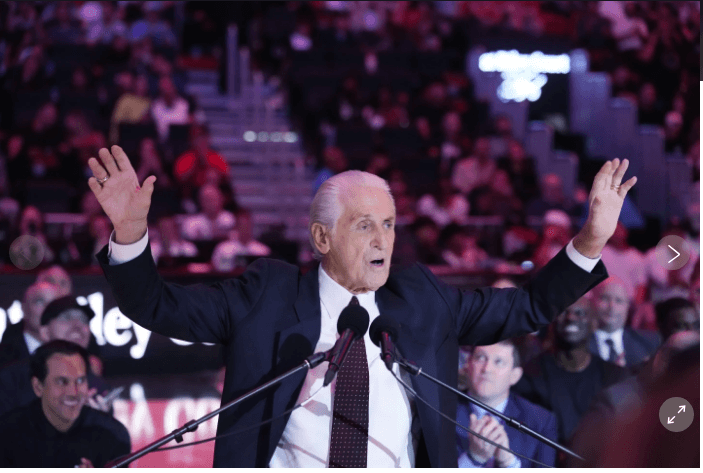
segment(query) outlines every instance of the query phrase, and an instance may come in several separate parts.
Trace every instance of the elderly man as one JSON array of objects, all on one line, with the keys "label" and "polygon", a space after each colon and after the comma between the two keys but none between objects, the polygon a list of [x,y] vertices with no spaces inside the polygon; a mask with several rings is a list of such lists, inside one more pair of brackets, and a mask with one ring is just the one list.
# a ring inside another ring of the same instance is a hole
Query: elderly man
[{"label": "elderly man", "polygon": [[597,323],[597,327],[589,342],[589,349],[591,353],[604,359],[622,366],[635,367],[648,359],[656,350],[660,343],[659,336],[654,332],[634,329],[625,326],[627,320],[630,303],[625,285],[622,280],[614,276],[609,278],[595,288],[592,303]]},{"label": "elderly man", "polygon": [[20,322],[7,327],[0,344],[0,367],[19,360],[27,358],[42,344],[40,333],[40,321],[42,313],[47,305],[62,294],[62,289],[58,286],[45,281],[37,281],[26,290],[22,306],[23,318]]},{"label": "elderly man", "polygon": [[130,438],[127,429],[119,422],[107,414],[88,407],[85,402],[89,395],[87,378],[88,354],[82,347],[70,342],[58,340],[42,345],[32,357],[27,383],[31,383],[34,399],[27,405],[13,410],[0,417],[3,427],[0,433],[0,464],[4,467],[102,467],[111,460],[130,452]]},{"label": "elderly man", "polygon": [[[119,146],[112,146],[112,153],[104,148],[89,162],[94,175],[87,182],[115,227],[114,239],[97,255],[123,314],[152,331],[185,340],[225,344],[226,372],[222,402],[229,401],[303,361],[304,356],[331,348],[335,342],[337,320],[345,305],[360,304],[374,320],[381,312],[400,323],[397,347],[404,356],[419,363],[430,374],[453,386],[457,383],[458,345],[485,345],[538,329],[608,275],[597,257],[614,230],[625,194],[636,182],[635,177],[621,184],[628,162],[607,162],[595,179],[591,197],[591,213],[582,231],[523,289],[480,289],[467,293],[440,282],[426,267],[418,264],[389,274],[394,239],[395,209],[388,183],[374,175],[353,170],[328,178],[314,197],[310,214],[310,241],[322,264],[303,275],[296,266],[260,257],[240,276],[209,286],[185,287],[164,282],[155,269],[148,245],[147,216],[156,177],[148,177],[141,188],[128,158]],[[454,425],[408,395],[383,364],[367,333],[361,343],[352,344],[349,358],[355,361],[343,364],[333,389],[321,388],[327,365],[291,377],[276,388],[220,415],[217,432],[222,435],[282,414],[296,403],[315,396],[315,401],[265,426],[241,435],[217,440],[213,464],[218,467],[291,466],[415,467],[416,453],[434,467],[457,467]],[[413,379],[413,388],[421,398],[452,417],[456,411],[456,397],[434,385]]]},{"label": "elderly man", "polygon": [[[509,391],[517,383],[523,374],[518,348],[512,340],[505,340],[493,345],[474,347],[466,366],[469,393],[475,398],[536,431],[555,442],[557,438],[557,422],[554,414]],[[457,422],[520,454],[550,466],[554,466],[556,455],[555,449],[540,442],[528,435],[511,428],[506,430],[503,421],[496,418],[480,407],[460,399],[457,414]],[[497,467],[528,468],[540,466],[489,444],[475,436],[471,436],[463,429],[457,427],[458,454],[459,467],[473,468],[482,467]]]}]

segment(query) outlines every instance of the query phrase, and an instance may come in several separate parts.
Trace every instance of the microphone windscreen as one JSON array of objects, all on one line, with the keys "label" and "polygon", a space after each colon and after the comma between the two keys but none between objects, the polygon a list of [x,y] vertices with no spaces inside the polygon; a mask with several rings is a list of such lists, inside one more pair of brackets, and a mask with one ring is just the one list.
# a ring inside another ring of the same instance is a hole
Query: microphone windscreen
[{"label": "microphone windscreen", "polygon": [[340,336],[346,329],[350,329],[355,333],[357,337],[363,336],[366,332],[369,326],[369,315],[366,309],[359,305],[349,305],[343,309],[340,315],[337,326]]},{"label": "microphone windscreen", "polygon": [[388,333],[392,341],[395,342],[399,329],[399,325],[395,319],[387,315],[381,314],[371,323],[370,331],[369,333],[371,340],[375,345],[380,346],[381,340],[382,332]]}]

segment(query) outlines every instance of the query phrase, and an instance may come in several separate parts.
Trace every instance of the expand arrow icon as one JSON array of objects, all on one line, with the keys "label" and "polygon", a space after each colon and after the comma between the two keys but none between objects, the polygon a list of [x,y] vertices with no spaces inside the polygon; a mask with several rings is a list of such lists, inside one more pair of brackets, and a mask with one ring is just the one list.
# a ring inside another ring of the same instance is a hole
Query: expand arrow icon
[{"label": "expand arrow icon", "polygon": [[678,412],[678,413],[685,412],[685,405],[681,405],[683,406],[679,406],[680,408]]},{"label": "expand arrow icon", "polygon": [[667,262],[670,263],[680,256],[680,253],[674,249],[671,245],[667,245],[670,249],[676,253],[676,256]]},{"label": "expand arrow icon", "polygon": [[670,418],[668,418],[668,424],[672,424],[674,419],[675,419],[675,416],[674,416]]}]

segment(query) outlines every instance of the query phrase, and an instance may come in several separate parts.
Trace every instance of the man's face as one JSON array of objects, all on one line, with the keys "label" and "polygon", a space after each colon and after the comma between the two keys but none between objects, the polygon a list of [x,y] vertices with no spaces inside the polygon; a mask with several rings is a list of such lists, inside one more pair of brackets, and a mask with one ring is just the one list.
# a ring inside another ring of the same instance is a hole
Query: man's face
[{"label": "man's face", "polygon": [[629,306],[629,300],[624,286],[616,281],[604,283],[596,289],[594,305],[599,328],[607,332],[612,332],[624,327],[627,319]]},{"label": "man's face", "polygon": [[59,430],[64,431],[68,430],[78,417],[87,400],[88,387],[85,362],[79,354],[65,355],[67,354],[56,353],[47,360],[47,375],[43,383],[36,378],[32,378],[32,385],[35,393],[41,400],[43,410],[50,423]]},{"label": "man's face", "polygon": [[41,315],[47,305],[59,296],[59,291],[57,287],[47,282],[40,282],[29,288],[25,296],[24,313],[23,317],[25,321],[25,328],[38,333],[40,328]]},{"label": "man's face", "polygon": [[73,342],[84,348],[88,347],[90,340],[89,320],[85,313],[79,309],[70,309],[63,312],[57,317],[53,319],[46,325],[41,327],[41,334],[45,342],[56,340],[63,340]]},{"label": "man's face", "polygon": [[350,191],[350,195],[340,195],[340,203],[342,207],[342,213],[331,233],[327,232],[327,246],[322,251],[324,255],[324,268],[333,279],[351,292],[359,294],[376,290],[385,284],[388,278],[394,241],[395,209],[392,200],[382,188],[364,186]]},{"label": "man's face", "polygon": [[694,308],[688,307],[684,307],[673,311],[669,315],[667,321],[667,334],[669,336],[675,333],[686,331],[699,331],[700,327],[699,322],[699,314]]},{"label": "man's face", "polygon": [[518,381],[522,374],[522,369],[514,366],[513,347],[505,344],[493,344],[495,345],[475,347],[466,367],[468,374],[469,390],[484,402],[489,402],[503,399],[508,393],[510,387]]},{"label": "man's face", "polygon": [[591,333],[591,320],[589,314],[589,303],[587,299],[582,297],[555,318],[555,335],[559,341],[568,346],[575,346],[586,342]]},{"label": "man's face", "polygon": [[47,270],[38,277],[38,281],[46,281],[56,286],[59,291],[58,297],[62,297],[70,294],[72,289],[72,282],[67,272],[60,267],[56,266]]}]

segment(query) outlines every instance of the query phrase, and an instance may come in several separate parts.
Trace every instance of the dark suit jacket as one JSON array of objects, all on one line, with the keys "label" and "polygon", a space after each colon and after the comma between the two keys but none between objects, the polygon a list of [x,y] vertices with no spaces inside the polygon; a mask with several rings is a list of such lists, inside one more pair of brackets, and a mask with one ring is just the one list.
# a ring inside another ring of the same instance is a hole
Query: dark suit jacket
[{"label": "dark suit jacket", "polygon": [[[623,344],[625,355],[626,367],[634,367],[646,361],[649,357],[653,355],[661,343],[661,337],[656,332],[634,329],[626,326],[623,330]],[[595,355],[600,357],[597,340],[594,333],[590,336],[588,348],[590,352]]]},{"label": "dark suit jacket", "polygon": [[[298,267],[278,261],[262,258],[252,263],[242,275],[208,286],[198,284],[186,287],[165,282],[158,273],[148,246],[136,259],[119,265],[109,266],[106,245],[97,256],[122,313],[143,327],[166,336],[191,341],[223,343],[226,367],[222,404],[227,403],[266,381],[298,365],[313,352],[320,335],[321,319],[317,267],[303,276]],[[562,310],[608,276],[602,261],[589,273],[575,265],[563,250],[522,289],[483,288],[464,292],[440,282],[425,266],[418,264],[392,272],[386,284],[376,292],[376,301],[382,314],[395,318],[400,325],[397,347],[404,356],[422,366],[425,372],[453,386],[457,385],[458,345],[487,345],[521,334],[532,332],[549,323]],[[258,429],[217,440],[214,457],[215,467],[266,467],[286,426],[288,415]],[[307,373],[302,370],[276,387],[220,414],[218,424],[218,436],[262,422],[294,406]],[[422,403],[418,403],[418,414],[430,464],[434,467],[456,467],[455,425],[441,417]],[[456,396],[432,383],[415,378],[412,385],[419,395],[441,411],[453,417],[456,412]]]},{"label": "dark suit jacket", "polygon": [[14,362],[25,358],[29,358],[30,354],[25,340],[23,334],[23,320],[20,320],[18,323],[7,326],[2,338],[2,342],[0,344],[0,368]]},{"label": "dark suit jacket", "polygon": [[[532,403],[514,393],[510,393],[504,414],[549,439],[557,442],[557,421],[555,415],[542,407]],[[532,437],[511,427],[504,426],[509,440],[509,448],[517,453],[551,466],[555,466],[556,450]],[[467,401],[460,398],[457,411],[457,422],[468,427],[470,422],[471,407]],[[469,433],[457,426],[457,452],[459,456],[468,450]],[[521,468],[536,468],[541,466],[530,461],[518,457],[521,462]]]}]

